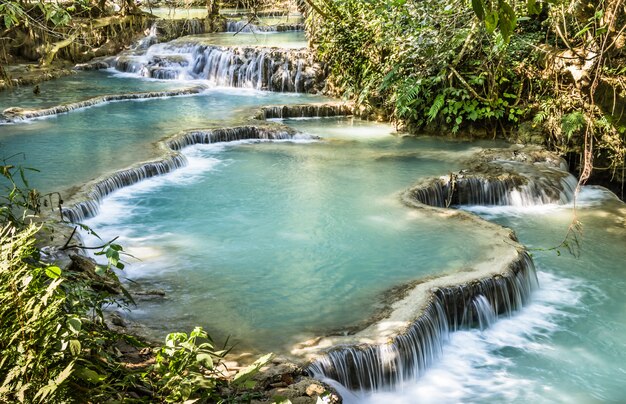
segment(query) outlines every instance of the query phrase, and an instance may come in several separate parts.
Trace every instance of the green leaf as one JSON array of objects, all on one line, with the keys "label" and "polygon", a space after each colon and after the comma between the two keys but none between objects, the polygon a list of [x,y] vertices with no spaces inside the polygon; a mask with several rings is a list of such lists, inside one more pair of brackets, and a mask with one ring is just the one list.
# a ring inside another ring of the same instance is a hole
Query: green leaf
[{"label": "green leaf", "polygon": [[56,279],[60,277],[62,272],[60,268],[56,266],[51,266],[46,268],[45,273],[48,277],[52,279]]},{"label": "green leaf", "polygon": [[428,115],[429,121],[433,121],[437,116],[439,112],[443,106],[445,101],[445,97],[444,94],[439,94],[435,99],[428,112]]},{"label": "green leaf", "polygon": [[81,351],[81,344],[79,340],[73,339],[75,340],[70,340],[69,345],[71,354],[74,356],[79,356]]},{"label": "green leaf", "polygon": [[475,14],[480,20],[484,20],[485,16],[484,5],[483,0],[471,0],[472,8]]},{"label": "green leaf", "polygon": [[485,27],[488,33],[492,34],[498,26],[499,19],[497,11],[493,11],[485,14]]},{"label": "green leaf", "polygon": [[82,327],[82,323],[80,319],[76,317],[70,317],[67,322],[67,324],[69,328],[73,333],[78,334],[80,331]]},{"label": "green leaf", "polygon": [[75,376],[83,380],[91,383],[96,384],[106,379],[106,376],[98,374],[98,373],[90,369],[83,367],[79,367],[75,372]]},{"label": "green leaf", "polygon": [[203,366],[208,369],[212,369],[213,367],[213,359],[210,354],[202,353],[201,353],[196,356],[196,361]]},{"label": "green leaf", "polygon": [[527,10],[529,15],[532,15],[537,14],[540,12],[540,8],[538,4],[537,5],[537,0],[527,0]]},{"label": "green leaf", "polygon": [[260,358],[251,365],[244,369],[239,372],[233,379],[232,384],[236,386],[241,386],[246,387],[250,384],[251,378],[259,372],[260,368],[269,362],[273,355],[274,354],[270,353]]},{"label": "green leaf", "polygon": [[499,21],[498,26],[505,42],[509,43],[508,42],[514,30],[517,25],[517,18],[514,9],[506,2],[501,0],[500,3]]}]

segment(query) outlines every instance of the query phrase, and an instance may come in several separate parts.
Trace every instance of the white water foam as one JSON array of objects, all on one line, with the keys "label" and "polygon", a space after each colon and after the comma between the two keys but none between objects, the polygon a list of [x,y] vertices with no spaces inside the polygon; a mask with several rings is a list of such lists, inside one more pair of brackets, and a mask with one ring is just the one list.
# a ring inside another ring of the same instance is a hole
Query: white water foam
[{"label": "white water foam", "polygon": [[[119,218],[142,214],[147,208],[133,204],[130,200],[137,200],[137,195],[153,192],[161,187],[174,184],[186,186],[200,180],[204,174],[217,168],[224,161],[204,155],[203,150],[212,145],[194,145],[184,149],[184,154],[187,159],[187,165],[165,175],[153,177],[127,187],[122,188],[108,195],[101,203],[98,215],[85,221],[85,224],[93,229],[97,229],[99,236],[104,240],[119,236],[119,242],[125,245],[140,245],[142,240],[129,236],[131,229],[121,226],[111,229],[107,224],[119,222]],[[102,243],[96,237],[83,233],[82,236],[87,245],[97,245]]]},{"label": "white water foam", "polygon": [[535,205],[524,206],[518,205],[506,205],[486,206],[482,205],[462,206],[461,209],[477,214],[485,218],[490,219],[501,217],[522,217],[527,215],[540,216],[544,215],[570,217],[572,208],[586,208],[600,205],[610,200],[618,200],[617,196],[607,189],[600,186],[583,186],[580,191],[576,199],[575,205],[573,201],[566,204],[559,204],[555,203],[551,204]]},{"label": "white water foam", "polygon": [[523,352],[527,355],[552,356],[555,348],[550,345],[550,336],[562,329],[559,320],[572,317],[571,309],[579,303],[583,295],[582,281],[575,279],[565,279],[540,271],[538,275],[541,287],[533,296],[533,302],[511,318],[499,320],[483,331],[477,329],[452,333],[439,361],[413,384],[405,385],[403,391],[376,393],[372,394],[348,392],[342,389],[344,403],[388,403],[392,404],[425,403],[496,402],[526,401],[531,402],[553,402],[567,397],[566,392],[559,392],[541,380],[533,380],[514,373],[515,365],[509,357],[511,351]]}]

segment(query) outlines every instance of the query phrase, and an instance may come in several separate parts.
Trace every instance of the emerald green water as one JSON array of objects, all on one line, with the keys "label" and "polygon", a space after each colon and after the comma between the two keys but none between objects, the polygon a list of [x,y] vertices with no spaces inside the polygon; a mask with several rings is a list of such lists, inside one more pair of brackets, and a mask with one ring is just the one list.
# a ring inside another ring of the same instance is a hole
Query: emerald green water
[{"label": "emerald green water", "polygon": [[189,86],[193,84],[168,81],[146,80],[141,80],[105,71],[80,71],[75,74],[50,81],[46,81],[38,84],[41,93],[37,95],[33,94],[33,86],[22,86],[0,94],[0,112],[9,107],[36,108],[43,108],[89,98],[96,96],[109,94],[169,90]]},{"label": "emerald green water", "polygon": [[[184,130],[222,125],[236,125],[255,114],[259,106],[271,104],[288,104],[312,101],[324,101],[323,97],[274,93],[243,89],[213,88],[199,95],[137,101],[113,102],[59,115],[15,125],[0,125],[0,145],[3,157],[25,152],[25,159],[18,156],[11,163],[40,169],[41,173],[33,177],[31,185],[46,191],[63,190],[73,185],[83,183],[115,170],[125,168],[135,163],[157,157],[162,153],[154,147],[155,142]],[[29,103],[20,103],[21,99],[27,97],[28,90],[23,89],[2,95],[0,106],[13,106],[44,107],[71,100],[69,94],[73,94],[74,100],[84,99],[105,93],[141,91],[192,86],[193,82],[162,82],[125,77],[117,77],[108,72],[96,72],[69,77],[64,80],[41,84],[46,97],[32,99]]]},{"label": "emerald green water", "polygon": [[[164,289],[166,298],[142,300],[128,316],[146,324],[153,336],[202,325],[220,340],[230,335],[241,350],[282,352],[295,342],[361,322],[379,309],[386,289],[431,274],[468,267],[489,247],[490,237],[455,221],[426,217],[398,203],[397,193],[422,177],[445,174],[460,167],[460,161],[478,149],[499,144],[452,142],[429,138],[405,138],[394,135],[388,126],[343,119],[286,121],[303,132],[321,136],[321,141],[269,142],[242,142],[226,145],[195,146],[184,150],[190,165],[174,173],[121,190],[105,200],[101,214],[89,222],[103,237],[120,235],[124,246],[142,261],[131,261],[125,274],[146,289]],[[346,402],[561,402],[565,403],[624,402],[626,379],[626,206],[604,190],[584,187],[577,215],[584,225],[580,258],[544,250],[560,242],[572,217],[572,206],[529,208],[469,208],[480,215],[514,229],[533,254],[541,286],[528,308],[484,331],[473,330],[453,334],[440,361],[419,380],[400,391],[362,396],[346,396]],[[43,170],[31,180],[42,190],[62,190],[155,156],[154,143],[181,130],[239,123],[259,105],[314,102],[323,98],[233,89],[212,89],[197,96],[111,103],[55,117],[12,125],[0,125],[0,157],[25,152],[13,162]],[[186,87],[195,83],[144,80],[106,72],[87,72],[41,85],[42,95],[34,98],[30,88],[0,94],[0,106],[43,107],[109,93]]]},{"label": "emerald green water", "polygon": [[173,324],[182,329],[201,324],[221,340],[228,335],[244,350],[288,352],[296,342],[362,322],[380,309],[381,294],[393,286],[425,276],[470,266],[489,245],[488,237],[467,241],[464,236],[473,230],[460,224],[427,218],[401,205],[397,194],[413,179],[456,168],[452,161],[475,150],[477,145],[392,136],[390,127],[345,118],[287,122],[306,133],[322,136],[320,141],[303,140],[294,142],[237,142],[225,145],[195,146],[184,150],[191,165],[170,176],[150,180],[117,193],[106,201],[100,215],[88,223],[107,236],[120,234],[130,253],[143,261],[131,264],[128,275],[148,289],[164,289],[167,299],[141,303],[129,316],[149,326],[157,336],[170,331]]}]

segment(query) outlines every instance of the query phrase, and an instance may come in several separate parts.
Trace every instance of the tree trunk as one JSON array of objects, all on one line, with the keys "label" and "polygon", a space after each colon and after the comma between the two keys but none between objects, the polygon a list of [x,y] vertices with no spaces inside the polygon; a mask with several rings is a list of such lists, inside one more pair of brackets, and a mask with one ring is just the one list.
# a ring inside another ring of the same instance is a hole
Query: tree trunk
[{"label": "tree trunk", "polygon": [[0,65],[0,80],[2,80],[6,83],[6,87],[11,87],[13,86],[13,82],[8,74],[4,69],[3,65],[1,63]]},{"label": "tree trunk", "polygon": [[40,60],[40,66],[45,67],[50,66],[56,55],[58,51],[74,42],[79,34],[75,33],[63,40],[52,44],[47,44],[42,47],[42,56]]},{"label": "tree trunk", "polygon": [[219,8],[216,0],[206,0],[207,13],[209,18],[217,16],[219,13]]}]

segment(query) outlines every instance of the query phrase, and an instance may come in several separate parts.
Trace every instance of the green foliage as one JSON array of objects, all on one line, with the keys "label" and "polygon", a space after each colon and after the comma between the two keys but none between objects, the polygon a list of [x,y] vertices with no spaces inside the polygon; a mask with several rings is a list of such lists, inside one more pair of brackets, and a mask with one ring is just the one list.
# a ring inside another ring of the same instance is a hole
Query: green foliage
[{"label": "green foliage", "polygon": [[[410,126],[416,129],[429,125],[445,128],[454,133],[474,122],[494,128],[499,128],[516,123],[528,109],[521,101],[521,92],[525,87],[517,67],[533,54],[531,47],[521,41],[509,40],[517,22],[516,15],[506,2],[500,1],[494,3],[476,0],[465,6],[454,0],[414,2],[403,3],[401,7],[391,0],[374,0],[367,3],[355,0],[323,1],[322,15],[313,13],[308,22],[313,39],[320,55],[332,68],[331,82],[336,92],[355,101],[368,109],[381,110],[397,124]],[[494,30],[478,23],[475,14],[495,23]]]},{"label": "green foliage", "polygon": [[20,4],[12,1],[0,3],[0,15],[3,16],[3,22],[6,29],[10,28],[19,24],[24,17],[25,13]]},{"label": "green foliage", "polygon": [[[218,399],[219,395],[216,390],[218,386],[227,384],[225,377],[218,369],[221,360],[229,351],[225,349],[217,350],[210,336],[201,327],[197,327],[188,335],[182,332],[171,333],[165,338],[165,345],[157,351],[156,363],[144,376],[146,381],[152,385],[159,400],[170,403],[185,402],[189,400],[206,399]],[[246,385],[249,389],[255,386]]]},{"label": "green foliage", "polygon": [[2,321],[0,329],[0,375],[4,375],[0,389],[0,402],[59,402],[68,400],[77,392],[76,387],[90,385],[90,395],[94,397],[111,395],[123,389],[123,378],[118,374],[119,362],[113,343],[123,337],[105,328],[102,308],[112,303],[125,304],[110,290],[120,282],[106,274],[92,276],[82,271],[62,270],[58,267],[39,264],[35,236],[40,228],[32,224],[23,226],[21,231],[9,223],[0,230],[2,241],[0,257],[0,317]]},{"label": "green foliage", "polygon": [[4,375],[0,389],[0,402],[39,402],[60,401],[67,396],[66,386],[80,352],[80,329],[76,329],[76,318],[65,313],[63,309],[67,296],[62,286],[64,280],[58,267],[41,267],[31,264],[37,257],[37,251],[34,245],[34,235],[39,229],[32,224],[20,232],[10,224],[0,229],[0,237],[3,241],[0,250],[0,316],[2,323],[0,330],[0,348],[2,353],[0,363],[0,374]]},{"label": "green foliage", "polygon": [[[252,392],[256,385],[254,378],[263,366],[269,362],[273,355],[268,354],[260,358],[251,365],[239,371],[231,381],[223,371],[227,369],[220,363],[229,350],[227,349],[216,349],[211,337],[201,327],[197,327],[188,335],[182,332],[171,333],[166,337],[165,345],[156,352],[156,362],[143,376],[143,381],[150,386],[155,393],[155,398],[162,402],[174,403],[183,402],[194,402],[198,400],[214,402],[243,402],[248,401],[256,395]],[[229,394],[225,395],[220,392],[226,387]]]},{"label": "green foliage", "polygon": [[197,327],[188,335],[181,332],[169,334],[166,338],[165,345],[157,352],[156,363],[152,369],[152,378],[156,378],[156,391],[161,400],[168,402],[184,402],[191,399],[206,398],[212,398],[220,376],[216,368],[220,361],[227,352],[226,350],[215,350],[213,341],[201,327]]},{"label": "green foliage", "polygon": [[586,125],[586,121],[582,112],[577,111],[564,115],[561,120],[562,128],[561,130],[568,142],[574,133],[580,132]]},{"label": "green foliage", "polygon": [[76,3],[83,7],[88,7],[88,1],[79,1],[68,4],[40,0],[32,3],[10,0],[0,2],[0,16],[2,16],[2,21],[6,29],[22,25],[26,27],[30,25],[42,23],[37,18],[33,16],[33,9],[37,8],[42,17],[45,22],[50,22],[54,27],[58,27],[68,25],[72,18],[70,13],[76,10]]},{"label": "green foliage", "polygon": [[26,176],[26,171],[37,171],[32,169],[27,169],[10,163],[11,158],[2,160],[0,167],[0,225],[12,224],[15,227],[22,227],[26,218],[30,215],[39,214],[41,205],[40,195],[38,191],[30,188]]}]

